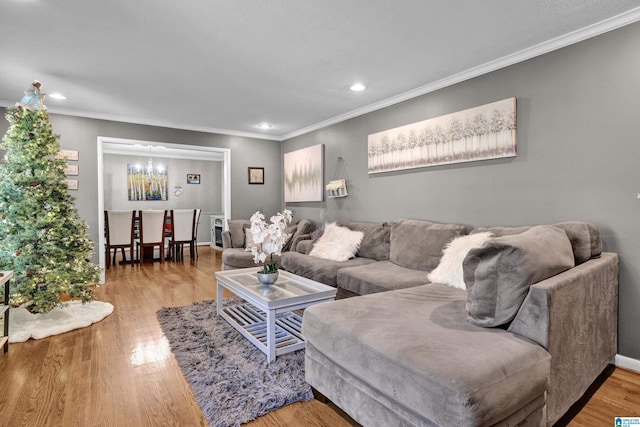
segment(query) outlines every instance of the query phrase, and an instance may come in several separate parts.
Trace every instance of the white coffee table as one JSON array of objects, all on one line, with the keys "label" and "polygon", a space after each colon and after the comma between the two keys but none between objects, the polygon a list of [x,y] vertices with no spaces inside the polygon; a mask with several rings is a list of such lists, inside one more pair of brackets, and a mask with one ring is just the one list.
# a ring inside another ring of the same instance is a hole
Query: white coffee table
[{"label": "white coffee table", "polygon": [[[305,340],[301,333],[302,318],[292,311],[306,308],[317,303],[334,300],[336,293],[336,288],[281,270],[277,282],[272,285],[259,284],[256,273],[261,270],[257,267],[242,269],[221,271],[215,273],[217,281],[217,314],[225,319],[254,345],[266,354],[268,362],[272,362],[279,355],[305,348]],[[223,307],[223,288],[228,289],[246,302],[240,305]]]}]

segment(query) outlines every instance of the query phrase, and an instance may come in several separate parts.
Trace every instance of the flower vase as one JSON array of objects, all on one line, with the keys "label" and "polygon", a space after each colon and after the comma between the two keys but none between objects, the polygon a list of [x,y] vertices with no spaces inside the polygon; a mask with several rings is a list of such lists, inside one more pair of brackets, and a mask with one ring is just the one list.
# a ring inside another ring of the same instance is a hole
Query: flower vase
[{"label": "flower vase", "polygon": [[266,273],[258,272],[257,274],[258,280],[261,284],[266,285],[271,285],[275,283],[278,278],[279,273],[278,272],[272,273]]}]

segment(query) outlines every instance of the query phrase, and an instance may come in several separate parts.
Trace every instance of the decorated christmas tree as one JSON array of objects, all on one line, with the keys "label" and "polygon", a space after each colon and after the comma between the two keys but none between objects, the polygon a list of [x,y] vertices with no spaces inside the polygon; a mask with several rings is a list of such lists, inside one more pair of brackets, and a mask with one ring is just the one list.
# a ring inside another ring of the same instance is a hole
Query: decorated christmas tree
[{"label": "decorated christmas tree", "polygon": [[0,164],[0,270],[14,270],[14,278],[11,284],[11,304],[16,305],[31,301],[28,309],[32,312],[47,312],[61,302],[61,294],[87,302],[93,300],[92,284],[98,284],[100,268],[89,261],[94,244],[88,237],[86,224],[79,216],[74,207],[73,198],[68,191],[64,172],[65,160],[56,158],[59,151],[58,135],[53,133],[49,115],[43,103],[44,94],[40,90],[40,83],[36,81],[25,93],[25,97],[16,106],[7,109],[6,117],[10,126],[0,145],[5,152],[4,162]]}]

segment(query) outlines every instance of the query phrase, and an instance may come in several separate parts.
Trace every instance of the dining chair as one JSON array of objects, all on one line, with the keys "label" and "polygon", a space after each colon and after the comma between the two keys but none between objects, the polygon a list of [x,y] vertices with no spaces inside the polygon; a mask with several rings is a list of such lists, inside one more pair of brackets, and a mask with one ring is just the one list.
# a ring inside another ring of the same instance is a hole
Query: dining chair
[{"label": "dining chair", "polygon": [[189,244],[191,260],[195,260],[195,251],[197,231],[197,221],[199,214],[199,209],[182,209],[178,210],[171,210],[171,235],[169,243],[170,257],[175,260],[179,259],[183,259],[183,250],[185,244]]},{"label": "dining chair", "polygon": [[145,260],[144,252],[151,247],[151,257],[153,260],[153,254],[156,246],[159,246],[160,258],[160,262],[164,262],[164,249],[165,227],[167,212],[166,210],[139,210],[139,235],[138,246],[139,258],[141,265]]},{"label": "dining chair", "polygon": [[202,210],[198,208],[196,211],[195,231],[194,240],[195,252],[195,256],[197,260],[198,257],[198,244],[197,246],[198,239],[197,241],[199,223],[201,211]]},{"label": "dining chair", "polygon": [[[104,210],[105,222],[105,232],[106,236],[105,251],[105,255],[106,269],[110,268],[111,263],[115,264],[117,251],[121,249],[123,262],[126,262],[125,248],[129,248],[130,263],[133,264],[134,252],[134,233],[135,211],[131,210]],[[111,254],[112,249],[114,250],[113,255],[113,261]]]}]

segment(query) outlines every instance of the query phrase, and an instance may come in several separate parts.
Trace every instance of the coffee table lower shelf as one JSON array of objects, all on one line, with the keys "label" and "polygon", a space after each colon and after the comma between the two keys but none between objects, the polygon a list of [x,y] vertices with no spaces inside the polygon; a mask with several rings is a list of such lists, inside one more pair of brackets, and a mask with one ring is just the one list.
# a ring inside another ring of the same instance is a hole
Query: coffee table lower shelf
[{"label": "coffee table lower shelf", "polygon": [[[259,309],[248,303],[239,305],[224,307],[220,315],[224,318],[237,330],[255,346],[268,356],[268,350],[267,317],[264,311]],[[301,333],[302,317],[292,312],[284,312],[276,315],[275,324],[275,355],[277,356],[301,349],[305,348],[306,343]]]}]

